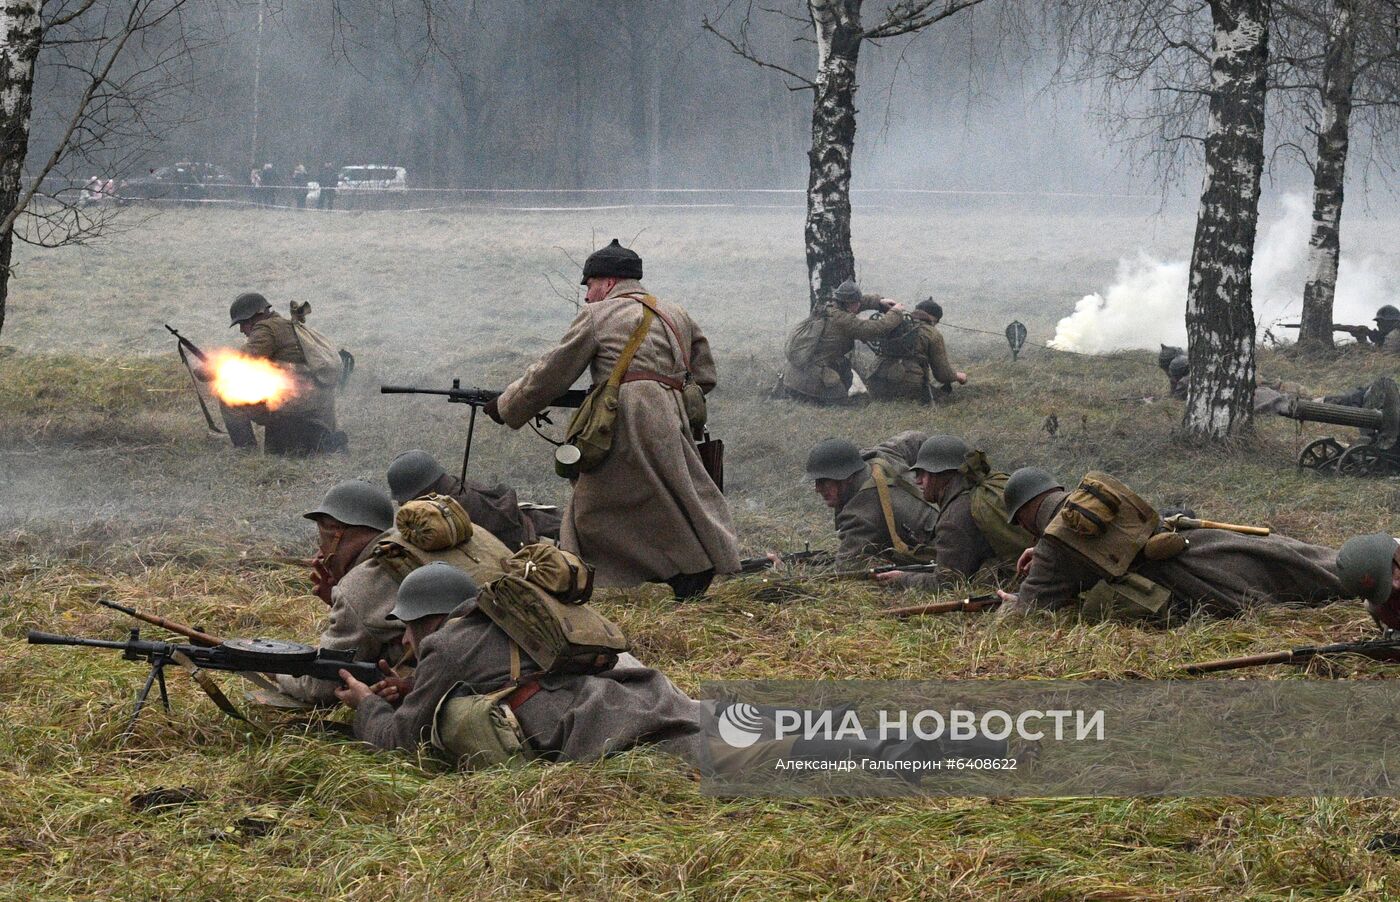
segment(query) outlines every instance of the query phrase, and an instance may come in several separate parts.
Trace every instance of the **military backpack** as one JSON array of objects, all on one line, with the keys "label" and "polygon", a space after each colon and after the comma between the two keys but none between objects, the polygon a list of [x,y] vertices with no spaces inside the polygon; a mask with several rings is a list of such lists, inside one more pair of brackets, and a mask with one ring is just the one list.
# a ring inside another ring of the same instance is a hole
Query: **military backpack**
[{"label": "military backpack", "polygon": [[973,520],[999,558],[1014,559],[1034,544],[1034,538],[1026,531],[1012,522],[1004,502],[1004,493],[1009,474],[992,471],[984,451],[974,450],[967,454],[960,471],[970,485],[970,504]]}]

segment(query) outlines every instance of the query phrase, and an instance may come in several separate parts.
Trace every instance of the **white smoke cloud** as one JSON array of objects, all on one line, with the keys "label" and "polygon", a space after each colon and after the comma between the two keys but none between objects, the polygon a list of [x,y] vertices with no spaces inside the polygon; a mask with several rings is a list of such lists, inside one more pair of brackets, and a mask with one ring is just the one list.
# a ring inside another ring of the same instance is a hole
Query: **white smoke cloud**
[{"label": "white smoke cloud", "polygon": [[[1186,331],[1184,318],[1189,266],[1188,261],[1164,261],[1144,251],[1133,258],[1120,260],[1114,283],[1105,290],[1087,295],[1075,304],[1075,312],[1059,321],[1051,347],[1085,353],[1102,353],[1131,348],[1155,349],[1159,344],[1186,345]],[[1297,318],[1307,274],[1307,248],[1311,222],[1311,205],[1307,196],[1295,193],[1283,197],[1281,215],[1264,228],[1256,246],[1252,275],[1255,316],[1260,331],[1281,320]],[[1396,278],[1381,260],[1368,256],[1358,261],[1344,256],[1340,264],[1334,318],[1337,322],[1369,324],[1378,306],[1397,301]]]}]

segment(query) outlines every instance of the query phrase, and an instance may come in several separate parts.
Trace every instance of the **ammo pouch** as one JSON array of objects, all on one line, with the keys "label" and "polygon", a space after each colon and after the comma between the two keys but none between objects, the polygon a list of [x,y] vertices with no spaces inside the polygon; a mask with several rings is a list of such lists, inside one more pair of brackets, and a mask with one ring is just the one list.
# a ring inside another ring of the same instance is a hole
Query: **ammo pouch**
[{"label": "ammo pouch", "polygon": [[430,737],[433,747],[447,754],[458,768],[469,770],[495,766],[517,758],[526,759],[534,756],[526,744],[524,733],[515,715],[505,703],[506,698],[519,687],[514,683],[487,694],[472,694],[465,683],[459,682],[440,701],[434,713]]},{"label": "ammo pouch", "polygon": [[970,500],[971,513],[975,523],[999,558],[1015,559],[1024,549],[1034,546],[1035,538],[1011,521],[1004,502],[1004,488],[1009,477],[1006,473],[992,472],[984,451],[974,450],[968,453],[959,471],[971,485]]},{"label": "ammo pouch", "polygon": [[1109,580],[1101,580],[1080,595],[1082,616],[1091,620],[1148,620],[1164,618],[1168,612],[1168,605],[1172,598],[1170,590],[1136,573],[1129,572],[1120,577]]},{"label": "ammo pouch", "polygon": [[[538,544],[524,547],[505,563],[506,574],[484,586],[476,600],[478,608],[496,624],[546,673],[595,674],[611,668],[629,645],[620,628],[585,603],[591,589],[592,573],[578,570],[583,566],[576,557],[551,545]],[[546,586],[567,585],[571,588],[557,595]]]},{"label": "ammo pouch", "polygon": [[1160,516],[1155,509],[1125,485],[1107,474],[1095,471],[1085,475],[1078,487],[1069,494],[1061,509],[1046,528],[1045,535],[1079,553],[1106,577],[1113,579],[1123,576],[1161,524]]},{"label": "ammo pouch", "polygon": [[433,493],[423,498],[406,502],[400,508],[395,517],[395,526],[402,536],[418,548],[427,551],[438,551],[454,547],[472,539],[473,529],[469,515],[456,499],[449,496]]}]

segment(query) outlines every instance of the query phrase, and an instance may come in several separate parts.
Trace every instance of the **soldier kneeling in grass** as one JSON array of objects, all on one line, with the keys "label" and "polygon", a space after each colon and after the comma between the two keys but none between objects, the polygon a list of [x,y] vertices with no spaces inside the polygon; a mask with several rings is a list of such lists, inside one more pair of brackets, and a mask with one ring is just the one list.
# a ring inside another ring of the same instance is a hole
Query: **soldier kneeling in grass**
[{"label": "soldier kneeling in grass", "polygon": [[1199,611],[1214,616],[1235,616],[1259,604],[1314,606],[1351,597],[1339,580],[1337,551],[1248,527],[1172,529],[1154,509],[1122,483],[1104,473],[1091,472],[1069,493],[1057,477],[1037,468],[1023,468],[1011,474],[1004,489],[1004,504],[1013,521],[1036,538],[1036,544],[1020,557],[1017,571],[1026,575],[1017,593],[1001,592],[1000,614],[1078,607],[1088,617],[1112,616],[1157,622],[1177,622]]}]

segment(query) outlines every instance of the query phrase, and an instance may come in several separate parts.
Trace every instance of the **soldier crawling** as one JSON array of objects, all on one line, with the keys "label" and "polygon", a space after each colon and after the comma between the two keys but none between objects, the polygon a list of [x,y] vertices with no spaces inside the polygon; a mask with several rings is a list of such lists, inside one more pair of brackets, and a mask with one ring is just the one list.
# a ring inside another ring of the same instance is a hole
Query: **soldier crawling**
[{"label": "soldier crawling", "polygon": [[1158,512],[1116,479],[1103,473],[1088,473],[1072,493],[1055,476],[1038,468],[1023,468],[1010,475],[1004,493],[1006,509],[1015,522],[1038,540],[1017,562],[1025,577],[1017,593],[1001,592],[1001,615],[1078,606],[1085,615],[1176,623],[1197,612],[1224,617],[1237,615],[1258,604],[1320,605],[1349,597],[1339,578],[1337,551],[1277,535],[1253,536],[1215,528],[1165,532]]},{"label": "soldier crawling", "polygon": [[932,559],[938,508],[926,501],[906,476],[927,434],[907,430],[864,452],[845,439],[827,439],[816,444],[809,453],[805,470],[817,493],[832,511],[839,540],[836,563],[851,566],[869,566],[877,563],[924,564]]}]

